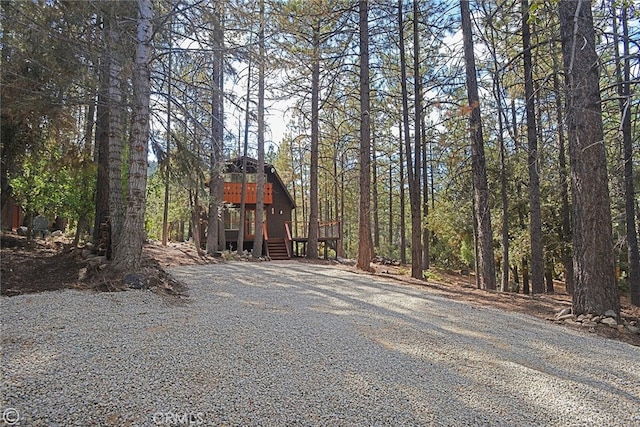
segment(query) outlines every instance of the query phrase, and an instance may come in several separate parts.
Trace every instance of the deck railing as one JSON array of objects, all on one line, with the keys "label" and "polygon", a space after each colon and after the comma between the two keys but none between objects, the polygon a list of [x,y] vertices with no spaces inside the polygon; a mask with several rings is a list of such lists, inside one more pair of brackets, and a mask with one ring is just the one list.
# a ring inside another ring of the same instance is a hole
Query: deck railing
[{"label": "deck railing", "polygon": [[[329,240],[341,240],[341,225],[340,221],[318,221],[318,239]],[[286,223],[287,230],[291,235],[292,240],[299,239],[308,239],[308,222],[297,222],[291,221]]]}]

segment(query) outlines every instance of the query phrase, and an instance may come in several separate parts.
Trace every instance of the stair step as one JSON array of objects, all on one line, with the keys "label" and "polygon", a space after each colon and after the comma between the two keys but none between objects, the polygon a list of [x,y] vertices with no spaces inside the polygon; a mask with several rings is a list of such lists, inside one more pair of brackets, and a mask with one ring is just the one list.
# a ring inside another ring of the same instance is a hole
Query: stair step
[{"label": "stair step", "polygon": [[270,258],[276,260],[286,260],[290,259],[287,249],[286,243],[284,238],[277,238],[275,239],[271,239],[267,241],[267,247]]}]

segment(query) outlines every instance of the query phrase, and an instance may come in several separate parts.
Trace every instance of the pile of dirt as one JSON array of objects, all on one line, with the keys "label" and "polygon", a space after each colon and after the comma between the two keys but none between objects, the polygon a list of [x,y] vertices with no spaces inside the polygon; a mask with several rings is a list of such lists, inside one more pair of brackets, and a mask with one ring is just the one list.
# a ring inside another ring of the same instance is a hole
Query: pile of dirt
[{"label": "pile of dirt", "polygon": [[[39,239],[28,240],[23,236],[12,233],[3,232],[0,238],[0,254],[1,282],[0,293],[7,296],[71,288],[76,289],[87,289],[99,291],[124,291],[130,287],[121,277],[113,277],[113,273],[108,268],[108,261],[103,257],[95,256],[89,249],[73,247],[66,237],[50,237],[45,240]],[[140,270],[134,274],[145,281],[143,286],[162,294],[183,297],[187,295],[187,288],[166,273],[165,268],[172,266],[202,264],[217,262],[214,258],[201,255],[188,244],[171,244],[164,246],[149,241],[143,248],[143,260]]]}]

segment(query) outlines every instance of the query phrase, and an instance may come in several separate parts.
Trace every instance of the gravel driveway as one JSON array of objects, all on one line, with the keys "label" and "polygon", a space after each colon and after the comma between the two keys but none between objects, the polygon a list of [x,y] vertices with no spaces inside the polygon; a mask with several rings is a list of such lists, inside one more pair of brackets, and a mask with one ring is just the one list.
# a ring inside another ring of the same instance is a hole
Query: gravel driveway
[{"label": "gravel driveway", "polygon": [[421,288],[326,266],[291,262],[237,263],[174,268],[171,274],[189,284],[191,297],[187,303],[176,303],[147,291],[96,293],[69,290],[1,298],[2,344],[2,384],[0,406],[7,425],[36,426],[300,425],[359,426],[389,425],[466,426],[491,425],[516,426],[640,426],[640,348],[582,333],[525,316],[448,300]]}]

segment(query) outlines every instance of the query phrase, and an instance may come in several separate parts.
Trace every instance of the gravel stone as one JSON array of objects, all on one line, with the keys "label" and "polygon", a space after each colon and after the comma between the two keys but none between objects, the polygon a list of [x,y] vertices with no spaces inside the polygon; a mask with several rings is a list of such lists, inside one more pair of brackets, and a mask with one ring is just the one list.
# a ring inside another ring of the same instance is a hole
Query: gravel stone
[{"label": "gravel stone", "polygon": [[311,426],[550,426],[640,426],[640,383],[638,373],[639,348],[526,316],[434,296],[428,289],[324,265],[291,262],[233,263],[173,268],[171,274],[189,284],[189,301],[174,301],[145,290],[108,293],[68,290],[0,298],[2,382],[0,409],[19,411],[19,426],[168,426],[191,425],[274,426],[294,425]]}]

